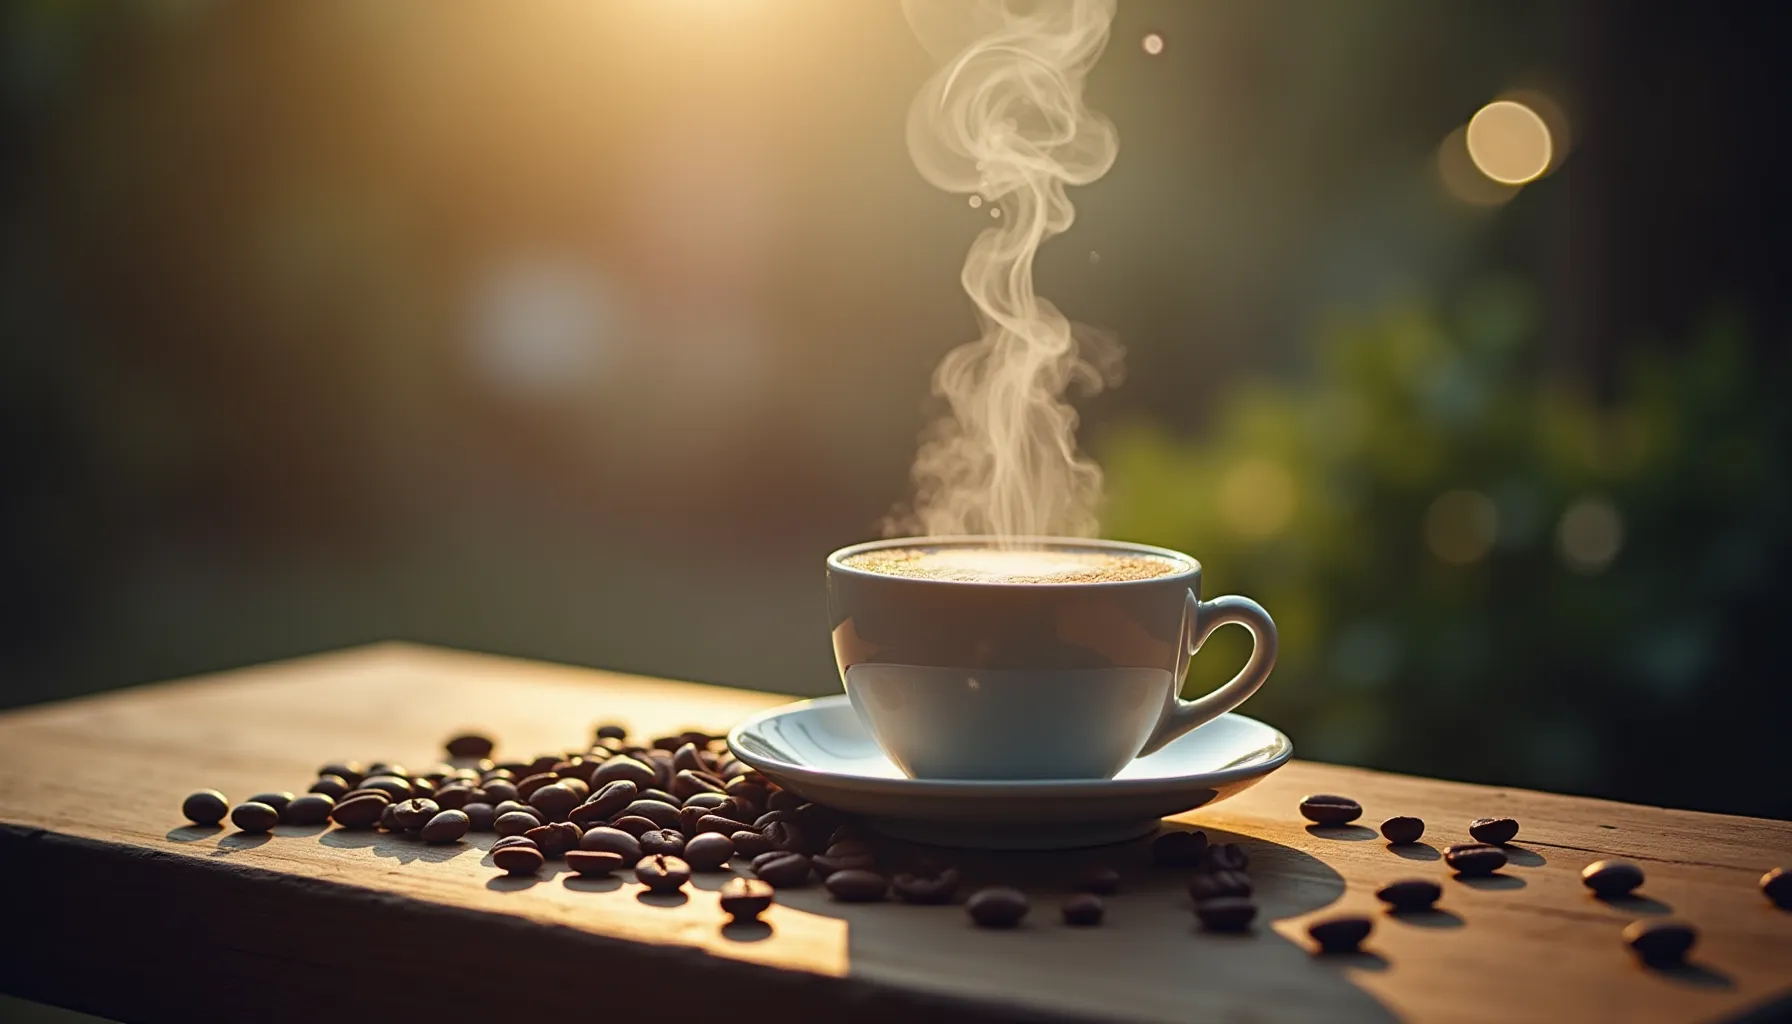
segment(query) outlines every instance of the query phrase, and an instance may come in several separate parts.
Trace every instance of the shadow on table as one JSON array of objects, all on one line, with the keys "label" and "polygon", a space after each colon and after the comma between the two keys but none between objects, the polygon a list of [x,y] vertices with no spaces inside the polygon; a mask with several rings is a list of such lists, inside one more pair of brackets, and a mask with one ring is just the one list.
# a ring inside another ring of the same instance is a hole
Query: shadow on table
[{"label": "shadow on table", "polygon": [[1687,962],[1678,965],[1650,968],[1646,968],[1661,977],[1691,987],[1719,990],[1733,989],[1737,985],[1731,976],[1707,964],[1696,962]]},{"label": "shadow on table", "polygon": [[336,828],[325,831],[317,838],[320,844],[341,849],[369,849],[377,856],[395,859],[401,865],[419,861],[434,863],[444,862],[467,854],[484,852],[481,847],[465,841],[439,845],[427,844],[414,836],[400,835],[372,830],[353,830]]}]

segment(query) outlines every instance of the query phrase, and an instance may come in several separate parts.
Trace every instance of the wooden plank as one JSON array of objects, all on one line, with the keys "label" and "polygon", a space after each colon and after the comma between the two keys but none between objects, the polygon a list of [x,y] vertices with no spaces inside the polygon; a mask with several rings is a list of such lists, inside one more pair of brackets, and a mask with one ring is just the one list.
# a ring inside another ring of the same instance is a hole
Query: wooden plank
[{"label": "wooden plank", "polygon": [[[841,1010],[872,1020],[926,1014],[971,1019],[1040,1016],[1151,1020],[1696,1020],[1722,1016],[1785,994],[1792,985],[1792,916],[1763,901],[1754,879],[1792,852],[1792,824],[1450,783],[1296,762],[1237,799],[1187,816],[1215,838],[1248,845],[1264,923],[1249,937],[1206,936],[1194,927],[1178,874],[1151,868],[1143,844],[1078,853],[957,856],[974,879],[1020,881],[1037,895],[1033,920],[1013,934],[972,930],[959,908],[833,905],[819,889],[782,894],[764,930],[723,929],[711,876],[675,907],[640,900],[635,883],[578,881],[560,870],[530,882],[501,879],[489,865],[489,835],[443,850],[384,835],[281,826],[271,838],[181,827],[177,805],[186,791],[211,785],[237,798],[261,789],[302,789],[321,762],[344,757],[432,763],[443,738],[468,725],[488,729],[515,755],[581,744],[595,721],[617,719],[644,733],[724,726],[785,698],[394,644],[0,715],[0,894],[38,927],[7,939],[0,987],[129,1019],[313,1015],[306,1001],[199,999],[204,991],[277,992],[304,976],[369,1012],[665,1007],[664,994],[699,986],[740,999],[775,998],[781,1016]],[[1375,910],[1374,889],[1401,876],[1443,880],[1445,912],[1417,923],[1380,917],[1369,955],[1330,961],[1306,953],[1304,925],[1330,912]],[[1365,828],[1327,832],[1304,828],[1293,807],[1307,791],[1346,792],[1365,802],[1369,824],[1397,812],[1426,818],[1428,846],[1396,854]],[[1470,818],[1507,813],[1523,822],[1516,862],[1500,880],[1474,885],[1449,880],[1435,850],[1464,839]],[[1617,938],[1628,920],[1670,913],[1703,929],[1693,968],[1667,973],[1640,969]],[[1067,929],[1054,921],[1065,880],[1091,863],[1113,863],[1127,878],[1101,929]],[[1591,899],[1577,881],[1581,866],[1606,855],[1644,863],[1647,899],[1616,908]],[[400,978],[462,979],[487,973],[494,984],[392,986]],[[538,964],[577,964],[557,981]],[[512,984],[526,984],[527,1003],[508,1003]]]}]

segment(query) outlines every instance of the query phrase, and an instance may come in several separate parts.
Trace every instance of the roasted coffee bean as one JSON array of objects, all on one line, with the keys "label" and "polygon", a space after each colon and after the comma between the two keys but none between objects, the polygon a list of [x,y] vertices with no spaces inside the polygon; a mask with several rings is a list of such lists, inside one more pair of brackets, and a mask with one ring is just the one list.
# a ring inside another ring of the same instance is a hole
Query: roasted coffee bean
[{"label": "roasted coffee bean", "polygon": [[697,833],[712,832],[730,835],[736,832],[745,831],[760,832],[757,828],[749,824],[717,814],[706,814],[697,819]]},{"label": "roasted coffee bean", "polygon": [[518,798],[518,792],[513,781],[502,778],[487,778],[482,784],[488,802],[495,806],[508,801],[522,803]]},{"label": "roasted coffee bean", "polygon": [[450,757],[462,759],[477,759],[488,758],[494,750],[495,744],[490,738],[480,734],[470,733],[452,738],[446,742],[445,749]]},{"label": "roasted coffee bean", "polygon": [[755,828],[762,830],[773,822],[790,820],[788,811],[769,810],[755,818],[752,824]]},{"label": "roasted coffee bean", "polygon": [[536,774],[552,774],[554,766],[562,760],[563,756],[559,753],[544,753],[536,756],[524,769],[519,775],[524,779]]},{"label": "roasted coffee bean", "polygon": [[1342,915],[1310,924],[1307,930],[1309,935],[1318,945],[1318,952],[1325,954],[1348,954],[1357,952],[1362,942],[1373,931],[1373,922],[1369,917],[1354,915]]},{"label": "roasted coffee bean", "polygon": [[679,799],[663,789],[649,787],[640,791],[637,800],[649,800],[670,805],[677,808],[682,803]]},{"label": "roasted coffee bean", "polygon": [[252,795],[244,803],[259,803],[271,807],[278,813],[282,813],[295,796],[290,792],[265,792]]},{"label": "roasted coffee bean", "polygon": [[520,835],[501,838],[495,841],[490,848],[491,852],[514,846],[526,846],[532,849],[538,849],[533,840]]},{"label": "roasted coffee bean", "polygon": [[684,843],[681,855],[694,871],[710,871],[723,869],[735,853],[734,845],[728,837],[717,833],[705,833],[693,837]]},{"label": "roasted coffee bean", "polygon": [[366,776],[364,767],[358,762],[327,763],[316,772],[319,777],[334,776],[343,780],[351,789],[359,786]]},{"label": "roasted coffee bean", "polygon": [[656,829],[647,831],[638,837],[644,856],[665,855],[677,857],[683,857],[686,844],[683,834],[675,829]]},{"label": "roasted coffee bean", "polygon": [[603,822],[615,815],[634,800],[638,791],[636,784],[627,780],[619,780],[603,785],[585,802],[571,812],[568,818],[581,824]]},{"label": "roasted coffee bean", "polygon": [[1328,794],[1312,794],[1302,799],[1299,805],[1300,813],[1308,819],[1321,825],[1332,826],[1342,825],[1356,820],[1362,813],[1363,809],[1357,801],[1348,797]]},{"label": "roasted coffee bean", "polygon": [[378,823],[378,827],[389,832],[402,831],[395,818],[396,804],[389,803],[382,809]]},{"label": "roasted coffee bean", "polygon": [[813,860],[817,868],[825,875],[839,871],[854,870],[870,870],[876,867],[874,852],[868,843],[857,839],[849,839],[829,846],[825,853],[813,856]]},{"label": "roasted coffee bean", "polygon": [[802,798],[787,790],[776,790],[768,798],[766,804],[768,811],[793,811],[805,803]]},{"label": "roasted coffee bean", "polygon": [[619,817],[642,817],[653,821],[658,828],[665,829],[676,828],[679,824],[680,810],[675,804],[649,799],[637,799],[629,804],[619,813]]},{"label": "roasted coffee bean", "polygon": [[1519,832],[1519,824],[1515,819],[1507,817],[1478,818],[1469,825],[1469,833],[1478,842],[1495,845],[1503,845],[1509,843]]},{"label": "roasted coffee bean", "polygon": [[517,797],[520,801],[528,803],[537,790],[560,781],[559,775],[551,771],[544,771],[527,776],[516,783]]},{"label": "roasted coffee bean", "polygon": [[[737,761],[726,761],[718,767],[717,773],[725,780],[730,781],[737,779],[751,779],[759,782],[757,771],[749,765]],[[769,799],[769,790],[767,795]]]},{"label": "roasted coffee bean", "polygon": [[873,871],[860,869],[846,869],[827,874],[823,883],[832,898],[838,902],[853,903],[883,901],[888,896],[889,886],[885,878]]},{"label": "roasted coffee bean", "polygon": [[614,781],[625,780],[634,783],[638,789],[645,789],[656,784],[658,776],[655,768],[633,757],[621,756],[613,756],[602,764],[593,777],[592,784],[600,787]]},{"label": "roasted coffee bean", "polygon": [[296,798],[286,808],[282,816],[284,822],[295,825],[314,825],[327,822],[336,802],[328,795],[320,793],[308,793]]},{"label": "roasted coffee bean", "polygon": [[635,815],[622,815],[613,820],[610,827],[616,828],[638,837],[648,831],[658,830],[661,826],[651,819]]},{"label": "roasted coffee bean", "polygon": [[592,781],[597,770],[607,756],[607,751],[600,756],[587,756],[573,761],[565,762],[554,770],[565,780],[577,781],[589,793],[592,787]]},{"label": "roasted coffee bean", "polygon": [[1231,897],[1239,898],[1251,896],[1253,891],[1252,883],[1247,873],[1233,870],[1202,871],[1190,877],[1188,890],[1192,898],[1198,902],[1204,900]]},{"label": "roasted coffee bean", "polygon": [[719,902],[721,909],[737,922],[755,921],[774,902],[774,891],[772,886],[762,880],[737,877],[730,880],[721,888]]},{"label": "roasted coffee bean", "polygon": [[580,876],[589,877],[598,877],[607,875],[624,866],[624,857],[611,852],[576,849],[568,851],[563,855],[568,866]]},{"label": "roasted coffee bean", "polygon": [[532,846],[517,845],[495,850],[492,855],[494,864],[513,876],[531,875],[537,873],[546,861],[542,852]]},{"label": "roasted coffee bean", "polygon": [[1627,895],[1644,883],[1644,874],[1641,868],[1630,862],[1619,860],[1600,860],[1587,865],[1581,872],[1582,883],[1602,898],[1617,898]]},{"label": "roasted coffee bean", "polygon": [[1203,927],[1210,931],[1225,932],[1234,932],[1246,930],[1256,915],[1257,909],[1249,898],[1235,897],[1222,897],[1195,903],[1195,912]]},{"label": "roasted coffee bean", "polygon": [[494,812],[498,818],[510,813],[522,813],[536,819],[538,824],[547,824],[547,818],[534,808],[524,803],[513,800],[506,800],[495,806]]},{"label": "roasted coffee bean", "polygon": [[1116,892],[1120,886],[1121,878],[1120,874],[1112,868],[1104,867],[1094,867],[1083,873],[1074,884],[1072,888],[1083,892],[1106,895]]},{"label": "roasted coffee bean", "polygon": [[1655,967],[1664,967],[1679,964],[1697,941],[1698,931],[1689,924],[1671,921],[1649,921],[1639,920],[1626,927],[1622,934],[1624,940],[1645,964]]},{"label": "roasted coffee bean", "polygon": [[730,805],[730,799],[726,794],[709,792],[699,792],[684,799],[681,806],[685,809],[713,810],[721,806]]},{"label": "roasted coffee bean", "polygon": [[679,890],[690,880],[691,870],[687,863],[678,857],[669,855],[644,856],[635,866],[636,879],[653,893],[671,893]]},{"label": "roasted coffee bean", "polygon": [[966,911],[977,926],[989,928],[1010,928],[1019,924],[1030,908],[1030,902],[1025,894],[1013,888],[996,886],[982,889],[972,894],[965,903]]},{"label": "roasted coffee bean", "polygon": [[409,774],[403,765],[396,763],[380,761],[375,761],[368,764],[365,771],[367,778],[386,776],[396,777],[402,779],[408,779]]},{"label": "roasted coffee bean", "polygon": [[700,757],[698,745],[691,743],[681,744],[674,752],[673,763],[675,770],[702,772],[708,770]]},{"label": "roasted coffee bean", "polygon": [[414,794],[414,788],[409,780],[392,775],[377,775],[364,780],[359,789],[371,789],[383,792],[394,802],[410,799]]},{"label": "roasted coffee bean", "polygon": [[371,793],[360,796],[350,797],[336,803],[329,816],[337,825],[349,829],[363,829],[373,827],[380,819],[382,814],[392,802],[382,793]]},{"label": "roasted coffee bean", "polygon": [[740,830],[733,833],[729,837],[737,854],[750,858],[776,850],[771,842],[756,830]]},{"label": "roasted coffee bean", "polygon": [[1249,859],[1247,850],[1239,843],[1213,844],[1208,848],[1203,865],[1210,871],[1245,871],[1248,867]]},{"label": "roasted coffee bean", "polygon": [[308,792],[321,794],[329,796],[333,800],[342,799],[352,788],[347,781],[339,776],[328,775],[321,776],[308,788]]},{"label": "roasted coffee bean", "polygon": [[726,783],[724,792],[729,796],[739,798],[756,807],[763,807],[770,794],[768,787],[744,777],[738,777]]},{"label": "roasted coffee bean", "polygon": [[892,880],[892,888],[898,898],[904,902],[914,904],[942,904],[950,902],[954,897],[961,881],[960,872],[955,868],[944,868],[937,871],[896,874]]},{"label": "roasted coffee bean", "polygon": [[713,793],[724,796],[724,783],[719,779],[702,772],[689,770],[681,770],[676,773],[672,781],[671,793],[681,801],[699,793]]},{"label": "roasted coffee bean", "polygon": [[462,810],[471,800],[474,788],[461,784],[451,784],[442,787],[437,790],[433,798],[438,805],[445,810]]},{"label": "roasted coffee bean", "polygon": [[607,723],[596,727],[595,736],[599,739],[609,739],[622,740],[627,738],[629,732],[625,726],[614,723]]},{"label": "roasted coffee bean", "polygon": [[1385,819],[1380,828],[1381,834],[1389,844],[1402,845],[1417,843],[1424,833],[1424,822],[1420,818],[1409,816],[1396,816]]},{"label": "roasted coffee bean", "polygon": [[182,813],[185,818],[198,825],[215,825],[223,819],[229,811],[229,805],[224,795],[217,790],[204,790],[194,792],[185,798],[182,805]]},{"label": "roasted coffee bean", "polygon": [[494,822],[494,830],[501,836],[522,835],[535,828],[544,827],[535,815],[521,811],[510,811],[497,816]]},{"label": "roasted coffee bean", "polygon": [[248,833],[261,833],[269,831],[279,822],[280,814],[275,808],[267,804],[255,801],[249,801],[238,805],[231,810],[230,817],[233,825],[242,831]]},{"label": "roasted coffee bean", "polygon": [[697,822],[708,813],[704,808],[688,806],[680,807],[680,814],[678,827],[679,831],[691,836],[698,835]]},{"label": "roasted coffee bean", "polygon": [[495,812],[491,805],[484,803],[468,803],[462,809],[469,817],[471,831],[488,832],[493,831],[496,817]]},{"label": "roasted coffee bean", "polygon": [[773,850],[765,853],[752,856],[750,859],[751,866],[756,873],[761,866],[787,855],[785,851],[777,850]]},{"label": "roasted coffee bean", "polygon": [[582,840],[582,833],[578,826],[568,823],[553,823],[532,828],[523,833],[525,837],[531,839],[544,856],[551,859],[561,857],[565,852],[579,847]]},{"label": "roasted coffee bean", "polygon": [[1783,868],[1775,867],[1764,874],[1759,881],[1759,885],[1764,895],[1776,906],[1782,909],[1792,909],[1792,874],[1788,874]]},{"label": "roasted coffee bean", "polygon": [[1061,910],[1063,920],[1066,925],[1082,927],[1099,925],[1103,919],[1105,908],[1104,903],[1098,895],[1085,893],[1067,899],[1063,904]]},{"label": "roasted coffee bean", "polygon": [[420,829],[432,819],[441,809],[432,799],[415,798],[393,804],[391,821],[400,829]]},{"label": "roasted coffee bean", "polygon": [[1463,877],[1477,877],[1490,875],[1506,865],[1508,857],[1499,847],[1487,844],[1471,843],[1450,846],[1445,852],[1444,858],[1447,864]]},{"label": "roasted coffee bean", "polygon": [[1393,882],[1380,888],[1376,894],[1379,899],[1388,904],[1393,912],[1410,912],[1428,910],[1441,897],[1442,889],[1436,882],[1423,879],[1410,879]]},{"label": "roasted coffee bean", "polygon": [[786,851],[811,855],[823,850],[813,831],[792,821],[779,821],[765,827],[762,831],[766,838],[772,841],[777,847]]},{"label": "roasted coffee bean", "polygon": [[530,805],[540,811],[553,821],[564,821],[570,812],[581,803],[581,796],[566,785],[577,780],[564,780],[564,781],[540,787],[534,790],[528,801]]},{"label": "roasted coffee bean", "polygon": [[1201,865],[1208,848],[1208,838],[1202,830],[1166,832],[1155,839],[1151,846],[1152,855],[1159,865],[1169,867],[1193,867]]},{"label": "roasted coffee bean", "polygon": [[588,851],[612,853],[621,857],[625,865],[632,866],[642,857],[642,849],[637,838],[629,833],[611,827],[599,826],[586,831],[579,844],[580,848]]},{"label": "roasted coffee bean", "polygon": [[575,805],[583,802],[590,796],[590,787],[579,778],[562,776],[557,785],[573,793],[576,798]]},{"label": "roasted coffee bean", "polygon": [[806,884],[812,871],[812,861],[806,856],[786,851],[777,851],[776,856],[766,855],[770,858],[756,858],[754,865],[756,874],[762,879],[777,888],[789,888]]},{"label": "roasted coffee bean", "polygon": [[441,811],[428,820],[421,830],[420,835],[425,842],[435,844],[443,844],[459,841],[468,831],[470,827],[469,817],[463,810],[449,809]]}]

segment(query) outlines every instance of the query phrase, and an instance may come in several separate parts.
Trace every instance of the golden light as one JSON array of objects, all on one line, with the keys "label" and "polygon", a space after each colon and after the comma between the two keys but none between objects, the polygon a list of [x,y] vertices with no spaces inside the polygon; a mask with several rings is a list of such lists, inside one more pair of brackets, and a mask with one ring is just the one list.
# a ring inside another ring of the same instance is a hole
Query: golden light
[{"label": "golden light", "polygon": [[1263,458],[1251,458],[1240,462],[1227,471],[1221,482],[1218,498],[1220,515],[1235,534],[1248,539],[1263,539],[1274,535],[1284,529],[1292,519],[1296,498],[1296,484],[1289,472],[1278,463]]},{"label": "golden light", "polygon": [[1166,46],[1162,36],[1154,32],[1144,36],[1141,44],[1145,53],[1153,56],[1161,54]]},{"label": "golden light", "polygon": [[1475,114],[1468,124],[1466,135],[1467,149],[1476,167],[1491,180],[1507,185],[1520,185],[1536,179],[1549,169],[1552,153],[1552,142],[1549,129],[1542,117],[1529,107],[1514,100],[1506,99],[1490,103]]},{"label": "golden light", "polygon": [[1622,546],[1624,529],[1621,515],[1610,502],[1601,497],[1585,497],[1574,502],[1564,514],[1558,526],[1557,541],[1563,561],[1575,572],[1591,575],[1603,571],[1615,558]]},{"label": "golden light", "polygon": [[1438,558],[1451,564],[1466,565],[1484,558],[1493,545],[1497,532],[1497,513],[1494,504],[1486,495],[1470,490],[1453,490],[1440,495],[1427,510],[1424,527],[1427,545]]},{"label": "golden light", "polygon": [[1446,192],[1459,201],[1475,206],[1491,207],[1500,205],[1510,200],[1519,190],[1517,186],[1507,185],[1491,180],[1478,169],[1470,155],[1466,142],[1467,130],[1465,125],[1456,129],[1444,140],[1437,153],[1436,162],[1437,172]]}]

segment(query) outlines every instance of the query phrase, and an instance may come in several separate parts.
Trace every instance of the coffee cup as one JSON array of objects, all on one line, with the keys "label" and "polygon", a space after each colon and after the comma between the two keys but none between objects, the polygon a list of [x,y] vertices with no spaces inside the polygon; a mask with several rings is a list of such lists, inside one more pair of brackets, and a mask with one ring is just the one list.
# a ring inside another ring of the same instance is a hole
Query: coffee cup
[{"label": "coffee cup", "polygon": [[[1266,610],[1240,595],[1200,599],[1201,567],[1192,557],[1169,549],[1122,542],[1065,538],[970,537],[895,538],[841,548],[826,559],[833,646],[845,690],[862,722],[892,762],[910,777],[936,779],[1038,779],[1111,778],[1131,762],[1238,706],[1261,686],[1276,661],[1276,627]],[[1178,699],[1189,660],[1215,628],[1236,622],[1254,634],[1253,653],[1234,679],[1195,700]]]}]

